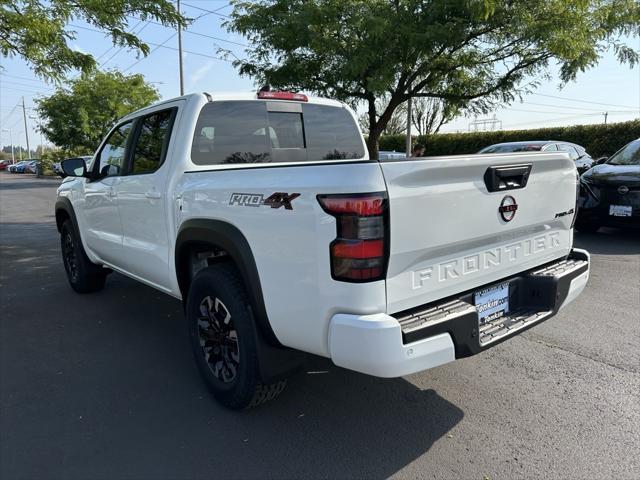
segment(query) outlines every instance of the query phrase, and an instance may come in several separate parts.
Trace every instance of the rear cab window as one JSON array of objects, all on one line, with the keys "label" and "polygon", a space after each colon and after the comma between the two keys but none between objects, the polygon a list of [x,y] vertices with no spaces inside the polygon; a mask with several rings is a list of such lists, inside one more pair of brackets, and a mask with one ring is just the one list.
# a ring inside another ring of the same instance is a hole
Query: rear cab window
[{"label": "rear cab window", "polygon": [[308,103],[245,100],[247,101],[219,101],[208,103],[202,108],[195,129],[191,151],[191,160],[198,165],[297,162],[311,162],[331,160],[361,159],[366,156],[358,127],[349,111],[343,107]]}]

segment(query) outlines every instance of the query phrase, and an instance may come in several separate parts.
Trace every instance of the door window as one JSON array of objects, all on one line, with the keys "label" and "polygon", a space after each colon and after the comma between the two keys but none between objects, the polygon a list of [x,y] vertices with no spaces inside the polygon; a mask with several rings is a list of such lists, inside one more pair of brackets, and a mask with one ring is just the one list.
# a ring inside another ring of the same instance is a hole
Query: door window
[{"label": "door window", "polygon": [[560,151],[569,153],[570,158],[574,161],[578,159],[579,156],[575,148],[569,145],[565,144],[558,144],[558,148]]},{"label": "door window", "polygon": [[171,132],[172,121],[175,110],[172,109],[155,112],[147,116],[142,119],[138,136],[133,150],[131,174],[142,174],[151,173],[157,170],[162,164],[165,158]]},{"label": "door window", "polygon": [[116,176],[121,174],[124,165],[127,141],[131,130],[132,123],[128,122],[120,126],[114,130],[98,155],[96,161],[99,178],[103,178],[109,176]]}]

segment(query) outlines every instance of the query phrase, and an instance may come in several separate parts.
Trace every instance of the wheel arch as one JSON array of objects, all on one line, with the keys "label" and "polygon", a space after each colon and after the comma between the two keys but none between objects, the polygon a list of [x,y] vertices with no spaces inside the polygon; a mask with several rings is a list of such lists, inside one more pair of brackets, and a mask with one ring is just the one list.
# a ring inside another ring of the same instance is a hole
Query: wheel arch
[{"label": "wheel arch", "polygon": [[175,268],[178,284],[185,305],[192,277],[190,266],[190,255],[194,247],[205,245],[223,250],[238,270],[246,288],[257,326],[264,338],[270,344],[276,347],[282,347],[275,334],[268,319],[258,270],[252,250],[246,238],[238,228],[225,221],[209,219],[191,219],[186,221],[181,225],[177,236],[175,248]]},{"label": "wheel arch", "polygon": [[56,200],[55,207],[55,213],[56,225],[58,232],[61,232],[62,226],[67,219],[71,220],[75,233],[80,238],[79,234],[79,230],[77,220],[75,212],[70,200],[65,197],[61,197]]}]

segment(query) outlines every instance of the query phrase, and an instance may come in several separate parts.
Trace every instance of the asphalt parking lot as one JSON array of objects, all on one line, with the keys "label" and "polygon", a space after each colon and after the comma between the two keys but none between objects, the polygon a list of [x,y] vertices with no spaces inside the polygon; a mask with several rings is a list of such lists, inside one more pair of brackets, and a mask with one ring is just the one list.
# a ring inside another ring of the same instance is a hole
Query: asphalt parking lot
[{"label": "asphalt parking lot", "polygon": [[496,479],[531,478],[639,478],[640,466],[640,235],[611,229],[592,235],[576,234],[575,244],[592,252],[592,276],[584,294],[557,317],[482,354],[402,379],[377,379],[339,369],[324,359],[310,358],[304,372],[293,377],[279,400],[245,413],[229,412],[211,400],[192,363],[180,302],[117,274],[111,275],[103,292],[82,296],[73,293],[66,282],[53,215],[55,192],[58,181],[0,172],[0,479],[290,478],[371,477]]}]

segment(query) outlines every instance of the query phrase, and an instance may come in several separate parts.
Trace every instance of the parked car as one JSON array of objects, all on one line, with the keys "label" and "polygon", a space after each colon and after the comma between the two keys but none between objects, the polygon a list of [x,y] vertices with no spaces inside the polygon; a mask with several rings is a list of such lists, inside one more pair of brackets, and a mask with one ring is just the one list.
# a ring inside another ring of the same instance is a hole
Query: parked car
[{"label": "parked car", "polygon": [[414,158],[382,161],[370,160],[353,111],[341,102],[294,93],[272,91],[240,94],[193,94],[144,108],[119,120],[101,144],[90,164],[78,158],[61,162],[68,177],[58,188],[55,214],[68,284],[80,294],[103,289],[108,271],[115,270],[183,300],[193,356],[204,381],[218,401],[231,408],[253,407],[278,395],[306,352],[330,358],[338,366],[381,377],[400,377],[479,353],[548,319],[580,295],[589,278],[589,254],[573,247],[573,225],[577,191],[574,164],[565,154]]},{"label": "parked car", "polygon": [[8,169],[10,173],[21,173],[17,171],[20,167],[21,170],[24,166],[28,161],[29,160],[24,160],[9,166]]},{"label": "parked car", "polygon": [[[63,178],[67,177],[66,176],[61,166],[61,162],[57,162],[53,164],[53,172],[57,175]],[[82,156],[78,157],[72,157],[71,159],[75,158],[79,158],[84,160],[87,163],[91,161],[92,157],[93,156]]]},{"label": "parked car", "polygon": [[595,232],[602,226],[640,228],[640,138],[631,142],[607,159],[582,175],[580,193],[578,201],[578,215],[575,228],[583,232]]},{"label": "parked car", "polygon": [[489,153],[533,152],[538,151],[548,152],[555,151],[566,152],[575,163],[579,173],[581,174],[585,172],[595,165],[595,161],[586,151],[584,147],[568,142],[548,140],[544,141],[532,141],[510,142],[495,144],[484,148],[478,152],[482,154]]},{"label": "parked car", "polygon": [[8,160],[0,160],[0,170],[4,170],[8,169],[9,166],[11,162]]},{"label": "parked car", "polygon": [[36,168],[37,162],[38,161],[30,159],[32,160],[26,160],[16,167],[15,172],[16,173],[36,173]]},{"label": "parked car", "polygon": [[34,160],[29,162],[25,165],[25,169],[24,173],[29,173],[36,174],[38,169],[38,164],[41,162],[38,160]]},{"label": "parked car", "polygon": [[406,159],[407,157],[406,153],[404,152],[388,151],[379,151],[378,155],[378,159],[382,161],[383,160],[393,160]]}]

